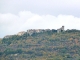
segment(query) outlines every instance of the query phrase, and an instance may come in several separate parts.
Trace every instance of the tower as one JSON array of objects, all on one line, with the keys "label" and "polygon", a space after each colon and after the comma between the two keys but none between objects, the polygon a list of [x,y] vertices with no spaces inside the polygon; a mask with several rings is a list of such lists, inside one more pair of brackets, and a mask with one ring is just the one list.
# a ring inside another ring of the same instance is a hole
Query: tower
[{"label": "tower", "polygon": [[64,26],[62,26],[61,30],[65,31],[64,30]]},{"label": "tower", "polygon": [[62,28],[57,29],[57,33],[62,32],[64,32],[64,26],[60,27]]}]

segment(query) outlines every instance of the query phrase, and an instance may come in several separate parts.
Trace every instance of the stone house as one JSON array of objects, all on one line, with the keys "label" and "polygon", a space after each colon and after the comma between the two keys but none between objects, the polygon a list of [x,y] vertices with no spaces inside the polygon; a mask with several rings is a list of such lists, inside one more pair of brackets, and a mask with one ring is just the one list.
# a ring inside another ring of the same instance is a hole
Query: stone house
[{"label": "stone house", "polygon": [[62,28],[57,29],[57,33],[64,32],[64,26],[60,27]]}]

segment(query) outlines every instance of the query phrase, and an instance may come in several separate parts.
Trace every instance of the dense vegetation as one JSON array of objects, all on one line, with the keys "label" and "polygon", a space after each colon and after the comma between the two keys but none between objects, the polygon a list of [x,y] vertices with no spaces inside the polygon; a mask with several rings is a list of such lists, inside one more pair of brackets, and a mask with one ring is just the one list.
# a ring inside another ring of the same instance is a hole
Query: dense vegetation
[{"label": "dense vegetation", "polygon": [[49,31],[38,33],[34,33],[30,36],[27,32],[23,35],[19,36],[18,35],[14,35],[8,38],[4,38],[1,40],[0,41],[0,60],[80,60],[80,31],[78,30],[66,30],[68,31],[58,33],[55,31]]}]

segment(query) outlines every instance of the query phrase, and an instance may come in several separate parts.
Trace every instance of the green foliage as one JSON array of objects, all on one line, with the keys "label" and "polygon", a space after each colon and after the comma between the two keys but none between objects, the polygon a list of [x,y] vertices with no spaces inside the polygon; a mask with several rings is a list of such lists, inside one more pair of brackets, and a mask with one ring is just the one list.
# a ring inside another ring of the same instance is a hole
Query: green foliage
[{"label": "green foliage", "polygon": [[[14,35],[8,38],[4,38],[1,40],[0,41],[1,42],[0,49],[0,60],[3,60],[1,59],[5,60],[5,59],[9,60],[9,58],[13,58],[10,60],[17,60],[15,59],[22,60],[20,59],[24,60],[28,59],[29,60],[79,60],[80,58],[80,31],[78,30],[68,30],[64,32],[57,33],[57,30],[50,30],[52,31],[47,31],[39,33],[34,33],[31,35],[29,35],[26,31],[26,33],[20,36],[16,35]],[[3,58],[5,55],[6,57],[3,59]],[[17,56],[14,54],[18,54]]]},{"label": "green foliage", "polygon": [[0,52],[0,56],[1,55],[4,53]]},{"label": "green foliage", "polygon": [[12,54],[16,54],[17,53],[22,54],[20,53],[25,52],[20,49],[14,50],[10,48],[7,48],[3,53],[7,55]]}]

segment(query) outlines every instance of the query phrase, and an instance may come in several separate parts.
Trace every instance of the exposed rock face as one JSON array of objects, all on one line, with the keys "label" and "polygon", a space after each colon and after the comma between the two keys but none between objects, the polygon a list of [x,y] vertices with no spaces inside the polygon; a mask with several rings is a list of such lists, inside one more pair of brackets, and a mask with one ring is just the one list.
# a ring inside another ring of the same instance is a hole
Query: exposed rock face
[{"label": "exposed rock face", "polygon": [[22,36],[20,35],[22,35],[26,32],[24,31],[20,32],[16,35]]},{"label": "exposed rock face", "polygon": [[3,39],[1,38],[0,38],[1,41]]},{"label": "exposed rock face", "polygon": [[13,35],[7,35],[3,38],[8,38],[12,36]]}]

